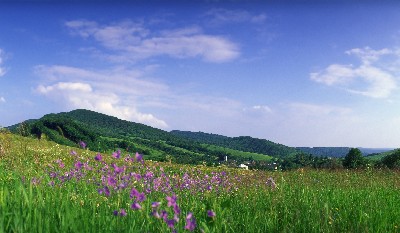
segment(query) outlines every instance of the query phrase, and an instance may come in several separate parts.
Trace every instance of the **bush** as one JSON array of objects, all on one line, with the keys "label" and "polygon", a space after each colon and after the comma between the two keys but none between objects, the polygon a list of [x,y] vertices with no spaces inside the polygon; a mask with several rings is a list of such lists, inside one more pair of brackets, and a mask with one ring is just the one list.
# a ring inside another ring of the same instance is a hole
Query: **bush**
[{"label": "bush", "polygon": [[345,157],[343,161],[343,165],[345,168],[349,168],[352,169],[365,167],[366,163],[366,161],[361,152],[358,148],[351,148],[349,152]]}]

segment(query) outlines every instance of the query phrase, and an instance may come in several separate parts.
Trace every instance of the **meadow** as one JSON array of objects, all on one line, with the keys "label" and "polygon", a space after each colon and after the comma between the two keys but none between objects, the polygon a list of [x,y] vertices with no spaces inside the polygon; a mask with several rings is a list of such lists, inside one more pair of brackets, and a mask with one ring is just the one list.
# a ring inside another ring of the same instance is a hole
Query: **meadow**
[{"label": "meadow", "polygon": [[6,133],[0,133],[0,232],[400,232],[400,182],[398,171],[369,169],[363,170],[326,170],[304,169],[282,172],[271,172],[220,167],[192,166],[148,161],[139,154],[116,151],[108,154],[93,152],[85,149],[83,142],[80,149],[58,145],[49,141],[26,138]]}]

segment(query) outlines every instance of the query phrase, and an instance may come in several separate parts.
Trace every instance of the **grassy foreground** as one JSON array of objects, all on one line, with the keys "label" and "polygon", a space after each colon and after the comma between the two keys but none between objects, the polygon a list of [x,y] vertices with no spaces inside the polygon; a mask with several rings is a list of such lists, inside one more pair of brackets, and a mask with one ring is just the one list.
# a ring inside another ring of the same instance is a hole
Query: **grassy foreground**
[{"label": "grassy foreground", "polygon": [[117,151],[108,155],[60,146],[50,142],[29,139],[7,134],[0,134],[1,149],[0,154],[0,232],[199,232],[400,232],[400,185],[399,172],[386,170],[375,170],[355,171],[299,170],[287,172],[246,171],[221,167],[188,166],[146,161],[138,154],[125,154]]}]

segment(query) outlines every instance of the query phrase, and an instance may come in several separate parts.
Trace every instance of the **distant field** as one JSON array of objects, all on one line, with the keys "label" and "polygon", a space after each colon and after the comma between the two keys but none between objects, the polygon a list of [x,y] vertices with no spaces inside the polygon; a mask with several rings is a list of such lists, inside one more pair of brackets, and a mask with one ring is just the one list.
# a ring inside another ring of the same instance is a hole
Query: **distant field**
[{"label": "distant field", "polygon": [[140,155],[119,153],[99,154],[87,150],[61,146],[44,140],[40,141],[7,134],[0,134],[1,149],[0,154],[0,232],[192,232],[400,232],[400,203],[397,199],[400,195],[400,185],[399,172],[386,170],[369,170],[357,171],[339,170],[335,171],[302,169],[288,172],[280,172],[248,171],[223,167],[212,167],[181,165],[144,161]]},{"label": "distant field", "polygon": [[245,152],[228,148],[224,147],[217,146],[205,144],[202,145],[214,151],[218,151],[225,152],[225,153],[240,157],[250,158],[257,161],[272,161],[273,157],[270,157],[272,156],[262,154],[249,152]]}]

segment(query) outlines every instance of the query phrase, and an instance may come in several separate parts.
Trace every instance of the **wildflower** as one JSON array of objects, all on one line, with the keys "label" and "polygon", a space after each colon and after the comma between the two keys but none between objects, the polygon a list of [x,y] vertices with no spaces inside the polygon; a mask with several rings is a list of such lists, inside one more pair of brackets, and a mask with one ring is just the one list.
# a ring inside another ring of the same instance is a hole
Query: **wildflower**
[{"label": "wildflower", "polygon": [[86,144],[85,142],[81,141],[79,143],[80,148],[81,146],[83,150],[84,149],[85,149],[87,145]]},{"label": "wildflower", "polygon": [[160,206],[161,202],[153,202],[151,206],[152,208],[156,208]]},{"label": "wildflower", "polygon": [[79,161],[77,162],[76,162],[74,166],[75,166],[76,169],[80,170],[82,168],[83,164],[83,163]]},{"label": "wildflower", "polygon": [[106,196],[110,196],[110,191],[108,187],[106,186],[105,185],[103,189],[99,189],[98,192],[100,195],[104,194]]},{"label": "wildflower", "polygon": [[146,198],[146,197],[144,193],[139,193],[137,197],[137,201],[142,202],[147,199]]},{"label": "wildflower", "polygon": [[134,210],[138,210],[142,208],[140,204],[135,201],[135,202],[132,203],[131,208],[132,209]]},{"label": "wildflower", "polygon": [[179,215],[181,211],[178,205],[176,203],[173,207],[173,208],[175,215]]},{"label": "wildflower", "polygon": [[164,210],[162,210],[161,215],[161,219],[162,217],[164,221],[167,221],[168,217],[168,212]]},{"label": "wildflower", "polygon": [[158,219],[161,218],[161,217],[158,211],[157,210],[153,210],[151,214],[153,216]]},{"label": "wildflower", "polygon": [[207,212],[207,216],[213,218],[216,216],[215,212],[211,210],[208,210]]},{"label": "wildflower", "polygon": [[108,177],[107,180],[107,184],[110,186],[114,186],[112,187],[116,186],[117,182],[115,178],[113,177]]},{"label": "wildflower", "polygon": [[50,172],[49,175],[50,178],[56,178],[57,177],[57,173],[55,172]]},{"label": "wildflower", "polygon": [[100,153],[99,153],[93,158],[97,161],[101,161],[102,159],[102,157]]},{"label": "wildflower", "polygon": [[186,218],[186,224],[184,228],[190,231],[193,231],[196,227],[196,221],[194,217],[193,218],[193,213],[189,212]]},{"label": "wildflower", "polygon": [[71,150],[70,153],[73,157],[74,156],[78,154],[77,153],[75,150]]},{"label": "wildflower", "polygon": [[176,202],[177,198],[175,194],[171,195],[173,196],[167,196],[166,198],[168,202],[167,205],[168,207],[175,206],[176,204]]},{"label": "wildflower", "polygon": [[139,180],[143,177],[139,174],[135,173],[131,173],[131,177],[132,175],[137,181],[141,181]]},{"label": "wildflower", "polygon": [[112,157],[116,159],[119,159],[120,158],[121,152],[120,150],[115,151],[117,152],[113,152]]},{"label": "wildflower", "polygon": [[126,216],[127,215],[127,211],[126,213],[125,209],[120,209],[120,211],[116,210],[113,211],[113,215],[115,216],[119,216],[117,215],[122,216]]},{"label": "wildflower", "polygon": [[174,219],[168,219],[167,221],[166,219],[167,226],[170,228],[174,228],[175,227],[175,223],[176,223]]},{"label": "wildflower", "polygon": [[127,214],[125,210],[126,209],[120,209],[120,216],[126,216]]},{"label": "wildflower", "polygon": [[123,172],[124,171],[124,167],[118,167],[117,165],[113,164],[112,163],[112,167],[113,167],[115,172],[118,174]]},{"label": "wildflower", "polygon": [[136,197],[140,194],[139,193],[134,187],[131,189],[130,196],[130,198]]},{"label": "wildflower", "polygon": [[136,161],[139,162],[144,163],[143,156],[138,153],[136,153],[135,156]]}]

